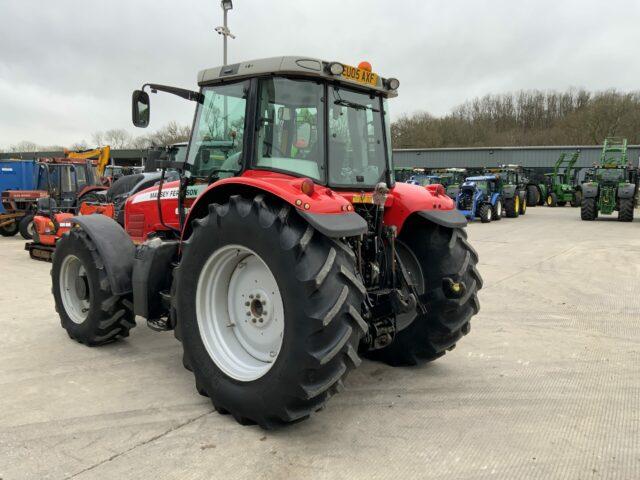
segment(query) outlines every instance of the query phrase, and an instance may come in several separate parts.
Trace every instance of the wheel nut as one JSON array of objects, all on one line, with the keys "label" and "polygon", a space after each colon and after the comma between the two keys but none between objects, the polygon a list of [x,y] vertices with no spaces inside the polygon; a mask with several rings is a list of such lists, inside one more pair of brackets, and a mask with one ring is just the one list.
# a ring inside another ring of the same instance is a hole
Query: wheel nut
[{"label": "wheel nut", "polygon": [[260,299],[260,294],[256,294],[256,298],[259,299]]},{"label": "wheel nut", "polygon": [[246,301],[248,302],[245,302],[245,306],[250,306],[250,302]]},{"label": "wheel nut", "polygon": [[259,323],[263,323],[263,319],[261,317],[259,320]]},{"label": "wheel nut", "polygon": [[257,322],[256,318],[252,318],[252,323],[256,323]]},{"label": "wheel nut", "polygon": [[276,352],[272,351],[271,350],[269,354],[270,356],[270,357],[274,358],[276,356]]}]

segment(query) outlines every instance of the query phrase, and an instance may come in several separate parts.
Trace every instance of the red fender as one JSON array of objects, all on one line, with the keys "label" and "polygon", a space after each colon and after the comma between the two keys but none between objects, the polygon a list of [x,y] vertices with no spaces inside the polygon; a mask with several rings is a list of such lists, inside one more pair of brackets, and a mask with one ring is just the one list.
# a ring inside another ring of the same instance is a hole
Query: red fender
[{"label": "red fender", "polygon": [[451,211],[455,210],[455,203],[446,193],[445,189],[440,185],[430,185],[426,187],[397,182],[391,192],[392,204],[390,208],[385,208],[385,213],[384,220],[386,225],[396,225],[399,234],[407,218],[413,214],[420,211]]},{"label": "red fender", "polygon": [[304,194],[301,187],[306,178],[301,178],[279,173],[266,171],[248,170],[240,176],[225,178],[210,185],[198,195],[190,209],[187,218],[185,231],[188,231],[191,220],[200,216],[207,206],[221,196],[225,196],[241,187],[248,187],[254,190],[267,192],[281,199],[297,209],[311,213],[322,214],[342,214],[354,211],[353,207],[347,199],[326,187],[314,184],[313,191],[310,195]]}]

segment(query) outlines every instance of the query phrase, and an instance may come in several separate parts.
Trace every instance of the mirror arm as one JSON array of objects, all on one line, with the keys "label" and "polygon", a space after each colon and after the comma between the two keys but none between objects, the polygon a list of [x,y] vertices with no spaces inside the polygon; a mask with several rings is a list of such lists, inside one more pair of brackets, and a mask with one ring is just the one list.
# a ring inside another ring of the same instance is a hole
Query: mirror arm
[{"label": "mirror arm", "polygon": [[149,83],[142,86],[142,91],[148,86],[153,93],[160,91],[172,94],[191,101],[196,101],[203,104],[203,95],[198,92],[182,88],[169,86],[157,84],[151,84]]}]

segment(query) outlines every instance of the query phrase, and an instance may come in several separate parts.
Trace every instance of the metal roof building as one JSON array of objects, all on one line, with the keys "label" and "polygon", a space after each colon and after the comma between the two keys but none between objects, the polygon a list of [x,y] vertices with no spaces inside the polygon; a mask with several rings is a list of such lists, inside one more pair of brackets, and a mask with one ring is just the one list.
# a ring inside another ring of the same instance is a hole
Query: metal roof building
[{"label": "metal roof building", "polygon": [[[583,168],[592,166],[594,162],[599,162],[602,146],[534,146],[532,147],[498,147],[399,149],[394,150],[394,165],[396,169],[417,167],[422,168],[465,167],[494,167],[503,164],[517,164],[529,169],[551,169],[562,152],[571,154],[580,149],[581,154],[576,167]],[[639,166],[640,156],[640,145],[629,145],[627,152],[628,158],[635,166]]]}]

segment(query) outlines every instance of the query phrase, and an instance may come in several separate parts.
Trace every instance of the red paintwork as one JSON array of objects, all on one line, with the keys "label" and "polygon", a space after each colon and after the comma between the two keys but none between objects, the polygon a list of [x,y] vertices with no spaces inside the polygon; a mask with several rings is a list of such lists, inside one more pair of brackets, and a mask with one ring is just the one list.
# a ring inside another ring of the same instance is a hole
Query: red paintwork
[{"label": "red paintwork", "polygon": [[109,217],[114,219],[115,213],[115,208],[113,203],[100,204],[83,202],[80,207],[78,215],[102,214]]},{"label": "red paintwork", "polygon": [[71,228],[69,221],[75,215],[70,213],[57,213],[53,215],[58,227],[56,231],[54,223],[48,216],[38,215],[34,216],[34,227],[38,233],[39,243],[43,245],[53,246],[59,238]]},{"label": "red paintwork", "polygon": [[[201,200],[207,202],[206,198],[217,189],[225,186],[238,185],[248,186],[268,192],[282,199],[296,208],[319,214],[347,213],[353,210],[352,202],[363,193],[371,194],[371,192],[335,191],[323,186],[316,185],[310,197],[301,192],[300,185],[304,179],[280,173],[257,170],[247,170],[240,176],[223,179],[208,186],[202,185],[191,186],[192,192],[187,194],[186,206],[189,210],[187,224],[192,220],[191,213]],[[384,220],[387,225],[396,225],[399,233],[408,215],[420,210],[454,210],[454,202],[444,193],[419,186],[402,183],[396,183],[386,199]],[[125,229],[136,244],[145,241],[149,233],[168,229],[160,223],[157,204],[157,185],[140,192],[128,199],[125,210]],[[165,224],[173,228],[179,229],[177,194],[179,181],[163,184],[163,196],[168,197],[161,200],[162,217]]]}]

